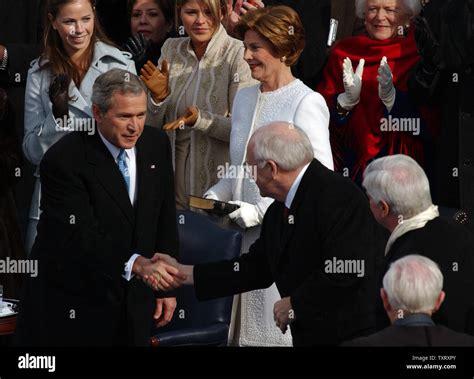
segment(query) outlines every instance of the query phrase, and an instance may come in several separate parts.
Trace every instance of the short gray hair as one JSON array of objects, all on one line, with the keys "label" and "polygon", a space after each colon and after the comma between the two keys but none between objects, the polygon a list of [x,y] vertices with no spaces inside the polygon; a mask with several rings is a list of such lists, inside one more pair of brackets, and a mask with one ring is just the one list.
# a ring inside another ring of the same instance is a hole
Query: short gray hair
[{"label": "short gray hair", "polygon": [[[281,122],[274,122],[260,128],[253,134],[252,139],[254,144],[254,148],[253,152],[257,165],[262,165],[265,161],[272,160],[276,162],[279,167],[286,171],[292,171],[310,162],[314,157],[314,152],[310,141],[305,132],[300,128],[291,123]],[[273,125],[283,123],[288,125],[288,130],[283,133]]]},{"label": "short gray hair", "polygon": [[437,264],[429,258],[418,255],[409,255],[393,262],[383,279],[383,287],[387,295],[389,303],[394,310],[402,310],[408,313],[431,313],[435,306],[439,295],[443,288],[443,276]]},{"label": "short gray hair", "polygon": [[[416,17],[420,13],[421,7],[420,0],[397,0],[402,3],[405,13],[411,18]],[[366,10],[367,0],[355,0],[355,6],[356,16],[364,20]]]},{"label": "short gray hair", "polygon": [[366,168],[364,172],[364,177],[362,185],[366,190],[368,195],[377,203],[383,200],[387,202],[391,209],[397,216],[401,216],[405,219],[411,218],[424,211],[433,204],[432,203],[428,178],[423,170],[414,159],[405,155],[398,154],[377,159],[370,163]]},{"label": "short gray hair", "polygon": [[147,88],[137,75],[125,70],[117,68],[114,68],[98,76],[93,85],[92,102],[94,104],[99,108],[102,113],[104,113],[108,111],[112,104],[112,97],[115,92],[118,92],[122,94],[126,93],[130,93],[137,96],[143,93],[147,93]]}]

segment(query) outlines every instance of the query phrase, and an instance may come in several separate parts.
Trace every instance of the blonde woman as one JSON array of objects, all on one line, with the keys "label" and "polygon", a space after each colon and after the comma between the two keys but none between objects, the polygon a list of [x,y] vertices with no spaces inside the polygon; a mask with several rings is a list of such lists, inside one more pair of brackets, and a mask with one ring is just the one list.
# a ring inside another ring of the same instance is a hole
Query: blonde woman
[{"label": "blonde woman", "polygon": [[209,187],[216,183],[218,168],[229,161],[229,142],[231,127],[230,112],[237,90],[252,84],[250,70],[243,58],[244,50],[242,42],[230,37],[221,23],[228,13],[225,0],[179,0],[175,3],[179,34],[186,32],[186,37],[168,39],[163,46],[161,57],[156,68],[150,61],[141,71],[142,77],[152,94],[150,104],[148,124],[168,131],[172,146],[175,172],[175,187],[177,208],[188,209],[188,194],[202,196]]}]

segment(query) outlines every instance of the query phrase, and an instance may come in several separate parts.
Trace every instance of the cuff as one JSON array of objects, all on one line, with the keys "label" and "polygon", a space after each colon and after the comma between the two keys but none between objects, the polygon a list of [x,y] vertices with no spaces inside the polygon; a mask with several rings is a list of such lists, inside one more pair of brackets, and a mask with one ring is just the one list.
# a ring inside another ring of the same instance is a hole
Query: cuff
[{"label": "cuff", "polygon": [[135,275],[132,271],[133,265],[135,261],[140,255],[135,253],[131,257],[124,265],[124,274],[122,274],[122,276],[125,280],[130,281]]}]

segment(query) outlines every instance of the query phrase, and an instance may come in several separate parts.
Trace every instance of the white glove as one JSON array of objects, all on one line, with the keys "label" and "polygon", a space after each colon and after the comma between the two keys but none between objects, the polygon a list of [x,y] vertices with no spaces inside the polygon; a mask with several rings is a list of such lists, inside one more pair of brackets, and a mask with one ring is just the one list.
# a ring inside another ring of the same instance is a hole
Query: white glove
[{"label": "white glove", "polygon": [[362,79],[365,60],[361,58],[355,72],[354,72],[351,60],[347,56],[343,62],[343,81],[345,92],[339,95],[337,99],[338,103],[346,110],[350,110],[359,103],[362,84]]},{"label": "white glove", "polygon": [[203,196],[204,198],[214,200],[219,200],[218,196],[213,192],[211,191],[207,191]]},{"label": "white glove", "polygon": [[261,224],[262,220],[260,216],[256,206],[252,204],[244,202],[238,201],[230,201],[229,203],[238,205],[241,207],[228,215],[235,222],[242,228],[244,229],[252,227]]},{"label": "white glove", "polygon": [[384,56],[381,60],[380,65],[378,69],[378,74],[377,79],[379,83],[378,90],[379,96],[389,112],[392,110],[395,101],[396,91],[393,84],[393,76],[390,67],[387,62],[387,58]]}]

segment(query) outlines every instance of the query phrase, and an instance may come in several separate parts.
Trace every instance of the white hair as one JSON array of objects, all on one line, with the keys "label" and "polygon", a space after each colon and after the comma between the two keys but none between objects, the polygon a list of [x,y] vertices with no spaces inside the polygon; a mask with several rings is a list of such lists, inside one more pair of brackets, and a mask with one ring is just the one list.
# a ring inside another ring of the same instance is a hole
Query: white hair
[{"label": "white hair", "polygon": [[437,264],[429,258],[418,255],[409,255],[393,262],[383,279],[383,287],[387,295],[389,303],[394,310],[402,310],[408,313],[431,313],[435,307],[438,297],[442,290],[443,286],[443,276]]},{"label": "white hair", "polygon": [[[420,0],[398,0],[398,2],[401,2],[403,9],[407,15],[411,18],[416,17],[420,13],[421,9],[421,5]],[[355,6],[356,16],[364,20],[367,4],[367,0],[355,0]]]},{"label": "white hair", "polygon": [[[274,122],[258,129],[252,136],[254,147],[253,153],[257,164],[261,166],[265,161],[272,160],[276,162],[279,167],[286,171],[292,171],[310,162],[314,157],[314,152],[310,141],[305,132],[300,128],[291,123],[281,122]],[[282,124],[280,123],[288,124],[288,130],[282,133],[281,129],[274,128],[275,124]]]},{"label": "white hair", "polygon": [[398,154],[377,159],[370,163],[366,168],[364,172],[364,177],[362,185],[366,190],[368,195],[377,203],[383,200],[387,202],[393,213],[406,219],[411,218],[424,211],[433,204],[432,203],[428,178],[423,170],[414,159],[405,155]]}]

